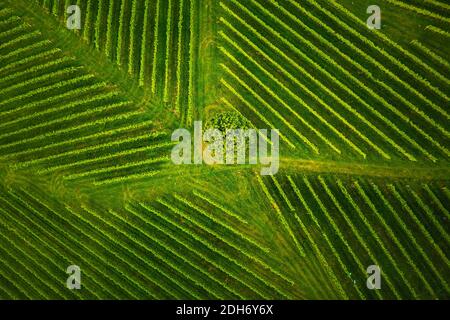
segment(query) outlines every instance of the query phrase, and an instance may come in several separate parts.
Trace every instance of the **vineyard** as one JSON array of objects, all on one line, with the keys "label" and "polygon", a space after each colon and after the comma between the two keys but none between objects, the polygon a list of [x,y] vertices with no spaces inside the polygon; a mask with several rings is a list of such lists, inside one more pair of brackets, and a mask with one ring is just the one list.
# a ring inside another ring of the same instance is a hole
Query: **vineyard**
[{"label": "vineyard", "polygon": [[[281,0],[3,0],[0,9],[0,299],[450,299],[450,77],[450,5],[440,0],[380,0],[383,28],[373,31],[366,26],[368,1]],[[236,113],[255,128],[280,130],[280,171],[274,176],[261,176],[259,168],[251,165],[175,165],[171,162],[172,132],[178,128],[192,129],[194,121],[207,121],[221,112]],[[68,290],[66,268],[79,265],[82,275],[81,290]],[[382,289],[373,291],[366,286],[368,266],[380,266]],[[78,5],[81,15],[80,29],[67,29],[68,6]]]}]

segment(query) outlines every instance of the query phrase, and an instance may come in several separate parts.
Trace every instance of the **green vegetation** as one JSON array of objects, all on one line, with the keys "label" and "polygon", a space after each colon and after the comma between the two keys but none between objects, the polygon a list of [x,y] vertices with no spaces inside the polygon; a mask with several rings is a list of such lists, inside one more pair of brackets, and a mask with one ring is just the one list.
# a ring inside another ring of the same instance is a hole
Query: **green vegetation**
[{"label": "green vegetation", "polygon": [[246,129],[250,128],[250,123],[237,112],[233,112],[227,111],[229,112],[224,112],[218,113],[213,116],[206,121],[205,128],[217,129],[224,133],[228,130],[239,129]]},{"label": "green vegetation", "polygon": [[[222,0],[7,0],[0,2],[0,257],[0,299],[450,299],[450,169],[449,162],[450,48],[446,46],[450,33],[450,6],[439,0],[379,0],[382,11],[382,30],[369,30],[366,25],[368,1]],[[231,129],[241,128],[280,129],[280,170],[276,176],[260,176],[258,168],[252,165],[176,166],[170,162],[171,134],[175,128],[189,128],[200,119],[206,128]],[[82,10],[81,30],[66,29],[66,7],[76,3]],[[66,268],[71,265],[81,266],[82,290],[68,290]],[[367,289],[367,266],[380,265],[382,290]]]}]

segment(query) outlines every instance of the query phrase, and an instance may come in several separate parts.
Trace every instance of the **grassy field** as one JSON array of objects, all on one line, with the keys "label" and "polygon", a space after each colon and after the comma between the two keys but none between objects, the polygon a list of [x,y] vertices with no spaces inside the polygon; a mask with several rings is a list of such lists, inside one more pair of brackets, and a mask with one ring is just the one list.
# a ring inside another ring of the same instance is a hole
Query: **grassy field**
[{"label": "grassy field", "polygon": [[[374,1],[278,0],[2,0],[0,9],[0,299],[450,299],[450,121],[449,117],[450,95],[450,6],[441,0],[380,0],[382,29],[368,30],[366,9]],[[261,176],[257,165],[175,166],[170,159],[172,131],[177,128],[191,128],[195,120],[207,121],[217,113],[238,112],[254,127],[280,130],[280,170],[275,176]],[[75,3],[81,8],[81,30],[66,29],[66,7]],[[66,267],[78,264],[82,272],[82,290],[68,290]],[[367,266],[378,265],[381,269],[382,290],[367,289]]]}]

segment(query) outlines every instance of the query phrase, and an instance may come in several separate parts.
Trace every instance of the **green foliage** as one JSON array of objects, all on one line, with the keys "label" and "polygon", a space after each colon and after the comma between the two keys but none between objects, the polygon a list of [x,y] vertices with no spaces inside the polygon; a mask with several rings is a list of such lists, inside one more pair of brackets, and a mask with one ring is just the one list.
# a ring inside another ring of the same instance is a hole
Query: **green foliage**
[{"label": "green foliage", "polygon": [[226,134],[226,129],[241,129],[245,130],[250,128],[251,126],[250,122],[238,113],[233,111],[229,111],[225,112],[215,113],[211,118],[206,121],[205,126],[206,129],[217,129]]},{"label": "green foliage", "polygon": [[[383,1],[383,29],[375,31],[365,27],[366,9],[370,1],[286,0],[100,0],[2,0],[0,10],[0,299],[445,299],[450,297],[449,131],[450,71],[448,48],[443,45],[449,36],[449,6],[442,1]],[[264,178],[247,166],[175,166],[170,162],[171,132],[175,127],[187,127],[206,114],[204,129],[215,128],[225,134],[228,129],[278,128],[283,149],[278,175]],[[66,6],[76,1],[82,12],[82,30],[69,32],[65,27]],[[66,268],[75,263],[82,269],[82,290],[66,290]],[[374,263],[382,268],[382,290],[368,290],[366,268]]]},{"label": "green foliage", "polygon": [[[207,121],[205,125],[205,129],[217,129],[223,133],[224,148],[223,153],[225,158],[226,148],[226,134],[227,130],[235,130],[240,129],[245,130],[251,128],[251,123],[241,115],[234,111],[228,111],[224,112],[220,112],[215,114],[209,119]],[[239,145],[237,141],[238,137],[235,137],[233,142],[235,145],[235,150],[234,154],[235,158],[234,160],[236,161],[238,153],[243,151],[248,152],[249,148],[248,143],[244,142],[247,140],[242,140],[246,145]]]}]

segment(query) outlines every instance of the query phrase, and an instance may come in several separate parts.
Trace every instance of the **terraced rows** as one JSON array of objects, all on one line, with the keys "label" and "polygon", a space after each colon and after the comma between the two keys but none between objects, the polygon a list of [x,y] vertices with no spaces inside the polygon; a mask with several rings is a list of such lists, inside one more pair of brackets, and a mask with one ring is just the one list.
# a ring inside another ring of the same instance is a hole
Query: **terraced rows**
[{"label": "terraced rows", "polygon": [[16,168],[32,169],[41,174],[58,172],[68,180],[88,179],[98,185],[122,182],[150,176],[156,174],[160,165],[167,160],[168,151],[171,146],[170,140],[164,132],[158,130],[153,122],[130,101],[126,100],[118,89],[98,79],[87,71],[72,58],[64,54],[41,35],[39,31],[35,31],[25,24],[8,9],[1,9],[0,14],[1,23],[0,72],[0,115],[2,119],[0,126],[0,158],[4,161],[14,161]]},{"label": "terraced rows", "polygon": [[[223,103],[236,109],[258,126],[263,127],[271,126],[281,129],[281,137],[289,147],[308,157],[379,159],[406,159],[411,161],[448,159],[450,154],[447,148],[449,136],[448,125],[449,116],[445,107],[449,102],[447,92],[450,87],[448,78],[437,69],[383,36],[370,33],[366,26],[343,7],[335,2],[319,5],[312,1],[298,2],[294,1],[252,0],[245,3],[233,0],[220,2],[221,13],[220,51],[224,61],[221,65],[222,71]],[[379,48],[380,41],[393,49],[388,52]],[[335,18],[336,9],[342,18]],[[379,80],[384,78],[389,79],[389,83]]]},{"label": "terraced rows", "polygon": [[[448,276],[450,271],[449,246],[450,217],[446,205],[449,195],[445,184],[420,184],[414,181],[392,182],[381,182],[364,179],[351,179],[332,176],[323,176],[293,175],[264,179],[261,183],[263,188],[268,190],[266,201],[284,210],[280,211],[306,255],[313,254],[319,257],[328,272],[337,292],[344,298],[433,299],[447,297],[450,291]],[[384,282],[383,291],[367,290],[365,281],[366,268],[373,264],[381,266]]]},{"label": "terraced rows", "polygon": [[434,19],[438,21],[444,22],[450,24],[450,19],[448,18],[450,13],[450,7],[447,3],[439,1],[431,0],[424,1],[416,0],[405,2],[397,0],[386,0],[387,3],[400,7],[425,16],[425,17]]},{"label": "terraced rows", "polygon": [[[83,269],[83,292],[79,294],[84,298],[176,298],[180,299],[207,298],[233,299],[240,298],[268,298],[276,296],[280,298],[298,297],[302,295],[297,284],[280,272],[280,261],[266,255],[268,249],[229,226],[228,221],[234,221],[235,225],[240,223],[235,214],[204,195],[191,195],[197,200],[195,205],[181,196],[150,203],[133,201],[118,211],[99,207],[94,204],[65,205],[35,187],[30,186],[23,188],[8,189],[1,187],[0,192],[1,214],[9,219],[1,222],[2,236],[7,240],[1,244],[1,252],[5,251],[5,258],[0,263],[0,270],[14,269],[4,275],[3,288],[11,297],[28,298],[46,298],[57,299],[78,298],[78,291],[70,292],[62,290],[65,271],[60,267],[75,263]],[[20,286],[22,282],[35,284],[36,293]],[[228,222],[219,221],[225,212]]]},{"label": "terraced rows", "polygon": [[415,40],[411,42],[411,46],[415,53],[418,57],[424,59],[428,59],[428,64],[433,68],[434,68],[441,78],[443,78],[448,84],[448,79],[445,78],[445,74],[447,74],[450,69],[450,66],[447,60],[442,57],[437,53],[433,51],[433,49],[422,43],[419,41]]},{"label": "terraced rows", "polygon": [[[126,0],[82,0],[75,3],[80,6],[82,14],[82,26],[78,34],[86,41],[105,54],[112,61],[125,70],[133,77],[137,79],[146,92],[153,100],[164,103],[180,117],[182,123],[191,124],[198,112],[196,104],[197,89],[195,80],[198,60],[199,8],[200,3],[196,0],[140,0],[136,1]],[[51,13],[59,17],[65,26],[65,10],[71,1],[45,0],[36,1]]]},{"label": "terraced rows", "polygon": [[[83,298],[217,298],[225,299],[244,298],[385,298],[443,298],[450,293],[447,276],[449,270],[449,213],[445,206],[450,194],[447,187],[441,184],[387,183],[363,179],[353,179],[319,176],[295,175],[260,179],[261,191],[272,210],[278,210],[300,245],[301,267],[291,265],[279,255],[271,255],[274,243],[266,244],[242,216],[217,200],[214,195],[198,191],[162,197],[156,201],[133,200],[120,209],[108,209],[93,203],[64,204],[34,186],[0,190],[1,214],[9,219],[1,221],[2,235],[1,250],[5,258],[1,263],[3,289],[10,297],[27,298],[77,298],[77,291],[71,293],[61,289],[64,270],[60,268],[75,262],[83,268]],[[367,265],[378,264],[383,272],[383,291],[366,290],[365,282]],[[297,248],[289,233],[284,232],[292,248]],[[28,290],[25,284],[34,283],[37,291]],[[320,266],[311,264],[316,257]],[[325,277],[317,276],[323,272],[327,273]]]},{"label": "terraced rows", "polygon": [[[0,299],[258,299],[447,299],[450,295],[450,226],[448,172],[450,66],[444,53],[422,36],[405,47],[382,32],[373,32],[347,7],[336,1],[223,0],[219,1],[175,0],[76,0],[82,11],[82,29],[74,32],[81,38],[78,44],[65,28],[65,8],[74,2],[51,0],[0,2],[0,257]],[[176,115],[180,127],[202,118],[204,107],[235,109],[259,128],[279,128],[283,146],[280,171],[277,176],[263,177],[244,167],[169,167],[168,158],[172,144],[166,130],[175,124],[153,116],[147,104],[155,104]],[[386,0],[389,5],[402,8],[429,20],[424,33],[447,39],[449,5],[437,0],[403,2]],[[86,50],[88,44],[98,50],[98,56],[112,63],[103,74],[78,48],[57,48],[64,38]],[[66,267],[74,264],[82,267],[82,291],[65,289]],[[220,69],[220,97],[215,97],[203,71],[205,62]],[[368,290],[366,268],[374,263],[382,268],[382,290]],[[61,30],[50,32],[41,16],[45,11],[61,21]],[[365,176],[389,176],[397,168],[412,179],[369,178]],[[200,54],[212,42],[217,48],[218,58]],[[199,96],[202,89],[214,104],[206,106]],[[139,95],[124,89],[136,87],[141,86]],[[117,80],[121,70],[128,74]]]}]

